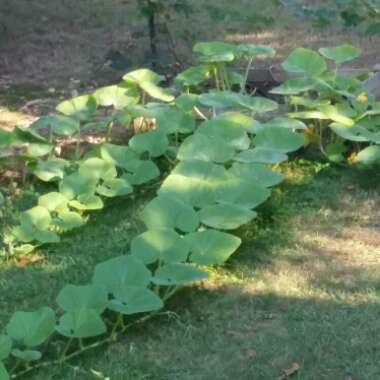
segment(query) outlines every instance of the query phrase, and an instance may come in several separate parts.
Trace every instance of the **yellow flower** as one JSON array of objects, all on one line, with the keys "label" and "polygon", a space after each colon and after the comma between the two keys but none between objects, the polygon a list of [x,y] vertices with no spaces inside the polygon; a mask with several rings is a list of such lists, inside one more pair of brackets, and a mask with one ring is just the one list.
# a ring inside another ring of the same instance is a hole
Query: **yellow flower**
[{"label": "yellow flower", "polygon": [[365,92],[361,93],[361,94],[357,96],[356,100],[360,103],[364,103],[368,101],[368,94]]},{"label": "yellow flower", "polygon": [[350,165],[353,165],[357,163],[358,161],[357,153],[356,152],[352,152],[354,153],[351,153],[347,160]]}]

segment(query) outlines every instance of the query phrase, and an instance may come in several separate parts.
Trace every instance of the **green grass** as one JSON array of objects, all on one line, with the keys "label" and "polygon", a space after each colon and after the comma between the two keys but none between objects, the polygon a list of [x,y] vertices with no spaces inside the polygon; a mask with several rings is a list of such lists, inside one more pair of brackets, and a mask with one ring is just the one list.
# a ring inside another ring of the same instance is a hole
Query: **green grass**
[{"label": "green grass", "polygon": [[[172,313],[135,328],[119,342],[84,356],[68,365],[48,369],[31,376],[31,380],[83,379],[140,380],[270,380],[280,378],[283,369],[289,368],[294,361],[300,364],[300,371],[291,378],[306,380],[340,380],[351,374],[353,379],[375,380],[380,378],[379,344],[380,328],[380,286],[379,229],[380,179],[377,170],[335,169],[325,165],[300,161],[283,166],[288,181],[275,190],[271,200],[261,207],[259,220],[237,232],[245,240],[242,248],[224,268],[213,270],[210,280],[200,285],[185,289],[172,299],[167,307]],[[95,214],[89,224],[76,233],[66,236],[61,244],[46,249],[47,260],[43,264],[23,269],[2,264],[0,275],[0,323],[4,324],[15,310],[32,308],[46,304],[53,305],[57,292],[67,282],[79,284],[89,280],[94,266],[97,262],[126,252],[131,239],[142,227],[131,218],[152,194],[139,195],[139,203],[126,200],[110,205],[105,212]]]}]

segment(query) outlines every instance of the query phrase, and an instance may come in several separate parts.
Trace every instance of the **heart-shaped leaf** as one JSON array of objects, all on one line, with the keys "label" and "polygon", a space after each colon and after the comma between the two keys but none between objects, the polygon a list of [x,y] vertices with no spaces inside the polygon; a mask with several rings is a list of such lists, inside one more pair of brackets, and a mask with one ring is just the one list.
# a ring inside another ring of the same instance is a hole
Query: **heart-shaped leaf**
[{"label": "heart-shaped leaf", "polygon": [[40,230],[46,230],[49,226],[51,222],[51,217],[50,213],[46,207],[40,206],[36,206],[24,212],[20,215],[20,219],[21,225],[27,225]]},{"label": "heart-shaped leaf", "polygon": [[56,107],[57,111],[58,111],[67,116],[70,116],[82,121],[88,120],[95,112],[97,107],[97,103],[95,97],[91,95],[82,95],[62,102]]},{"label": "heart-shaped leaf", "polygon": [[124,178],[117,178],[113,179],[110,179],[105,181],[100,185],[96,188],[96,192],[101,195],[107,197],[113,197],[127,195],[133,192],[133,189],[129,182]]},{"label": "heart-shaped leaf", "polygon": [[131,243],[131,251],[132,255],[146,264],[150,264],[155,262],[158,260],[165,262],[181,262],[186,260],[188,253],[188,247],[182,237],[173,230],[169,229],[159,229],[155,230],[150,230],[134,238]]},{"label": "heart-shaped leaf", "polygon": [[73,338],[86,338],[95,337],[103,334],[107,331],[107,327],[99,315],[97,311],[90,309],[80,308],[82,309],[72,312],[66,313],[61,317],[57,326],[56,327],[56,331],[60,334],[66,337]]},{"label": "heart-shaped leaf", "polygon": [[68,167],[68,163],[66,160],[55,158],[57,159],[39,160],[38,159],[36,167],[33,170],[34,175],[35,175],[41,180],[47,182],[55,181],[63,178],[64,174],[64,170],[67,165]]},{"label": "heart-shaped leaf", "polygon": [[10,321],[6,327],[7,334],[13,339],[28,347],[37,347],[50,337],[54,330],[55,322],[55,313],[51,308],[45,307],[33,312],[23,312],[21,311],[15,312]]},{"label": "heart-shaped leaf", "polygon": [[70,136],[78,132],[80,126],[79,125],[78,121],[66,116],[57,115],[53,116],[44,116],[40,118],[29,127],[37,131],[41,129],[49,128],[54,134],[66,136]]},{"label": "heart-shaped leaf", "polygon": [[165,286],[177,286],[189,284],[198,281],[205,279],[209,276],[207,273],[197,268],[190,264],[176,263],[172,263],[164,265],[158,268],[152,280],[155,284]]},{"label": "heart-shaped leaf", "polygon": [[102,286],[96,285],[74,286],[76,285],[66,285],[60,292],[58,295],[57,300],[58,305],[66,312],[73,312],[78,311],[82,309],[90,309],[94,310],[100,315],[105,309],[107,305],[108,300],[108,296],[106,290]]},{"label": "heart-shaped leaf", "polygon": [[135,161],[139,158],[135,151],[133,151],[130,147],[118,145],[110,144],[103,144],[100,149],[100,153],[102,158],[118,167],[125,168],[128,166],[131,161]]},{"label": "heart-shaped leaf", "polygon": [[195,44],[193,50],[198,55],[201,62],[214,63],[232,62],[236,58],[240,56],[240,52],[237,45],[220,42],[203,42]]},{"label": "heart-shaped leaf", "polygon": [[360,50],[354,46],[349,44],[344,44],[334,47],[324,48],[320,48],[319,51],[323,56],[335,62],[336,64],[340,64],[351,61],[359,57],[360,53]]},{"label": "heart-shaped leaf", "polygon": [[252,163],[244,164],[246,163],[234,163],[229,171],[237,177],[244,178],[252,182],[253,185],[258,184],[265,187],[269,187],[274,186],[282,182],[283,178],[281,175],[275,172],[262,164]]},{"label": "heart-shaped leaf", "polygon": [[219,265],[225,263],[232,254],[237,250],[241,243],[241,239],[233,235],[218,231],[212,230],[208,230],[204,231],[192,233],[185,237],[189,245],[191,254],[190,261],[202,265]]},{"label": "heart-shaped leaf", "polygon": [[245,207],[240,206],[232,204],[219,204],[207,206],[199,211],[199,216],[202,223],[210,227],[218,229],[222,229],[226,230],[235,229],[249,222],[256,217],[256,213]]},{"label": "heart-shaped leaf", "polygon": [[177,228],[184,232],[193,232],[199,226],[199,218],[193,207],[178,199],[169,196],[159,195],[146,205],[140,215],[142,220],[149,229],[171,228],[172,229]]},{"label": "heart-shaped leaf", "polygon": [[127,181],[133,185],[140,185],[148,182],[160,176],[160,171],[157,165],[153,161],[149,160],[136,160],[130,162],[127,166],[128,173],[124,174],[123,176]]},{"label": "heart-shaped leaf", "polygon": [[357,161],[366,165],[372,165],[376,163],[380,162],[380,146],[376,145],[372,145],[360,151],[357,155]]},{"label": "heart-shaped leaf", "polygon": [[94,96],[99,106],[109,107],[112,106],[118,110],[122,109],[131,104],[137,104],[139,100],[139,94],[138,90],[134,87],[128,86],[122,83],[121,84],[104,87],[99,89],[94,92]]},{"label": "heart-shaped leaf", "polygon": [[209,66],[205,65],[199,65],[201,66],[197,66],[191,67],[177,75],[176,79],[175,77],[175,82],[180,84],[185,87],[196,86],[197,86],[201,83],[210,78],[211,74],[211,71]]},{"label": "heart-shaped leaf", "polygon": [[141,261],[134,257],[125,255],[114,258],[99,264],[95,268],[93,279],[93,283],[106,287],[107,290],[112,293],[115,288],[122,287],[131,287],[129,286],[145,287],[149,284],[151,277],[151,273]]},{"label": "heart-shaped leaf", "polygon": [[316,77],[322,74],[326,71],[327,67],[326,63],[323,57],[316,52],[312,50],[303,48],[298,48],[293,51],[282,65],[286,71],[291,72],[300,73],[310,77]]},{"label": "heart-shaped leaf", "polygon": [[86,195],[90,194],[94,194],[96,186],[98,180],[96,176],[92,175],[92,173],[85,173],[73,172],[75,173],[65,176],[59,185],[59,190],[67,199],[71,200],[76,197],[80,195],[86,194]]},{"label": "heart-shaped leaf", "polygon": [[158,310],[163,307],[163,303],[161,299],[152,291],[146,288],[132,287],[123,287],[115,290],[113,296],[114,294],[114,299],[110,300],[108,304],[108,308],[113,311],[127,315],[149,312]]},{"label": "heart-shaped leaf", "polygon": [[65,231],[69,231],[73,229],[77,228],[83,225],[85,222],[81,215],[79,213],[72,211],[61,211],[61,213],[60,211],[55,219],[54,219],[52,224],[59,227],[60,228]]},{"label": "heart-shaped leaf", "polygon": [[295,95],[309,91],[316,87],[317,83],[314,78],[304,77],[298,78],[293,78],[286,81],[281,85],[276,87],[269,92],[273,94],[286,95]]},{"label": "heart-shaped leaf", "polygon": [[48,211],[53,212],[62,209],[66,209],[66,206],[68,202],[67,198],[62,194],[58,192],[50,192],[39,197],[38,201],[38,205],[39,205],[47,209]]},{"label": "heart-shaped leaf", "polygon": [[90,194],[89,195],[85,194],[78,196],[77,200],[73,200],[69,202],[70,206],[77,209],[78,210],[98,210],[103,208],[104,204],[101,198],[98,196]]},{"label": "heart-shaped leaf", "polygon": [[153,157],[157,157],[162,155],[168,150],[169,144],[167,137],[165,134],[158,130],[153,130],[148,132],[135,135],[129,142],[129,146],[135,151],[140,154],[147,152]]},{"label": "heart-shaped leaf", "polygon": [[107,180],[114,179],[117,175],[116,169],[114,165],[108,161],[99,158],[93,157],[95,158],[90,158],[82,162],[79,168],[79,174],[84,174],[91,173],[91,175],[97,179],[102,179]]},{"label": "heart-shaped leaf", "polygon": [[276,150],[263,148],[259,147],[242,152],[237,155],[234,159],[239,162],[246,163],[253,163],[274,164],[283,162],[288,159],[288,156],[285,154]]}]

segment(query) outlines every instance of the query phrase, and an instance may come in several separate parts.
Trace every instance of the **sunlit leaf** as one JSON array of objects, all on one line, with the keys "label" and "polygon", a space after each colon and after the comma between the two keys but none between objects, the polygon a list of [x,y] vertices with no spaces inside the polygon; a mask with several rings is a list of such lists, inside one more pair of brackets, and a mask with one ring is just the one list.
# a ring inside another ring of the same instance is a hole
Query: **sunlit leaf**
[{"label": "sunlit leaf", "polygon": [[300,73],[310,77],[315,77],[320,75],[326,71],[327,67],[326,63],[323,57],[316,52],[312,50],[303,48],[297,48],[290,54],[286,60],[282,65],[286,71],[291,72]]},{"label": "sunlit leaf", "polygon": [[207,273],[197,268],[190,264],[178,263],[172,263],[159,267],[156,271],[154,276],[152,279],[153,282],[158,285],[169,286],[176,286],[189,284],[198,281],[205,279],[209,276]]}]

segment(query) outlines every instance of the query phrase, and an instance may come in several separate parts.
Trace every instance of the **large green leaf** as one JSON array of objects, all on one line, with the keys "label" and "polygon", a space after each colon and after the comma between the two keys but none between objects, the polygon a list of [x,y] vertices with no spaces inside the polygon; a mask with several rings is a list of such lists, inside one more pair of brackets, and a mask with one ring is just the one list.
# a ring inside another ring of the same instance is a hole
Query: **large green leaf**
[{"label": "large green leaf", "polygon": [[101,179],[108,180],[113,179],[117,176],[117,172],[114,164],[106,160],[97,157],[93,157],[86,160],[81,163],[79,167],[78,171],[80,175],[85,175],[85,176],[89,173],[97,179]]},{"label": "large green leaf", "polygon": [[167,137],[164,133],[158,130],[153,130],[148,132],[135,135],[129,142],[129,146],[135,151],[140,154],[147,152],[153,157],[157,157],[162,155],[168,150],[169,144]]},{"label": "large green leaf", "polygon": [[177,76],[174,81],[186,87],[192,86],[196,86],[208,79],[210,78],[211,74],[211,70],[209,66],[205,65],[199,65],[201,66],[197,66],[191,67],[177,75]]},{"label": "large green leaf", "polygon": [[125,166],[129,173],[125,173],[123,176],[130,184],[135,185],[140,185],[148,182],[160,176],[160,171],[157,165],[153,161],[149,160],[133,160],[135,161],[130,161],[128,165]]},{"label": "large green leaf", "polygon": [[50,192],[39,197],[38,201],[38,205],[39,205],[45,208],[49,211],[52,212],[61,209],[66,209],[66,206],[68,202],[67,198],[62,194],[58,192]]},{"label": "large green leaf", "polygon": [[102,158],[107,161],[119,167],[123,168],[127,168],[127,167],[131,161],[135,161],[139,158],[135,151],[134,151],[129,147],[120,145],[108,144],[103,144],[100,148],[100,153]]},{"label": "large green leaf", "polygon": [[262,130],[257,134],[253,140],[255,147],[265,149],[274,150],[281,153],[286,153],[298,150],[300,148],[305,144],[305,139],[303,134],[297,133],[292,131],[288,129],[282,129],[274,127],[267,127]]},{"label": "large green leaf", "polygon": [[225,263],[232,254],[237,250],[241,243],[241,239],[231,234],[213,230],[206,230],[199,232],[191,233],[185,237],[189,245],[191,254],[190,261],[202,265],[219,265]]},{"label": "large green leaf", "polygon": [[134,87],[128,86],[121,83],[121,84],[104,87],[99,89],[94,92],[94,96],[99,106],[109,107],[112,106],[118,110],[122,109],[131,104],[137,104],[139,100],[139,94],[138,90]]},{"label": "large green leaf", "polygon": [[143,263],[134,257],[123,255],[98,264],[95,268],[93,279],[93,283],[105,286],[108,291],[112,293],[116,289],[119,287],[129,286],[146,287],[149,283],[151,279],[151,274],[150,272]]},{"label": "large green leaf", "polygon": [[59,185],[59,190],[67,199],[71,200],[76,197],[80,195],[87,194],[94,194],[96,186],[98,180],[96,176],[91,174],[93,173],[75,172],[71,174],[66,176],[65,176]]},{"label": "large green leaf", "polygon": [[113,311],[127,315],[149,312],[158,310],[163,307],[163,303],[161,299],[152,291],[146,288],[134,287],[122,287],[114,290],[114,299],[110,300],[108,304],[108,308]]},{"label": "large green leaf", "polygon": [[131,245],[131,251],[132,255],[146,264],[150,264],[157,261],[170,262],[181,262],[186,260],[188,253],[188,246],[181,236],[171,229],[165,229],[161,229],[149,230],[144,233],[139,235],[132,240]]},{"label": "large green leaf", "polygon": [[333,123],[328,126],[332,129],[333,133],[334,132],[339,136],[347,140],[358,142],[366,142],[371,140],[371,136],[368,130],[364,127],[359,124],[355,125],[351,127],[337,123]]},{"label": "large green leaf", "polygon": [[188,204],[197,207],[202,207],[214,203],[217,189],[220,188],[222,183],[226,181],[227,177],[227,171],[221,166],[209,162],[196,160],[192,160],[190,161],[183,161],[179,164],[176,167],[166,179],[160,189],[159,194],[165,194],[171,197],[177,198]]},{"label": "large green leaf", "polygon": [[195,122],[194,117],[183,112],[173,109],[169,109],[157,115],[158,129],[166,134],[177,133],[189,133],[195,130]]},{"label": "large green leaf", "polygon": [[36,206],[24,212],[20,216],[20,221],[22,225],[28,225],[40,230],[45,230],[49,227],[51,220],[51,216],[49,210],[42,206]]},{"label": "large green leaf", "polygon": [[359,57],[360,53],[360,50],[354,46],[349,44],[344,44],[334,47],[324,48],[320,48],[319,51],[324,57],[333,61],[337,64],[341,64],[346,62],[351,61]]},{"label": "large green leaf", "polygon": [[252,163],[234,163],[229,171],[237,177],[244,178],[252,182],[253,185],[258,184],[263,186],[268,187],[274,186],[282,182],[283,178],[281,175],[262,164]]},{"label": "large green leaf", "polygon": [[91,95],[82,95],[62,102],[56,107],[57,111],[58,111],[67,116],[70,116],[82,121],[87,120],[95,113],[97,107],[97,103],[95,97]]},{"label": "large green leaf", "polygon": [[313,78],[305,77],[298,78],[293,78],[286,81],[281,85],[276,87],[269,92],[273,94],[286,95],[296,95],[305,92],[309,91],[315,88],[317,83]]},{"label": "large green leaf", "polygon": [[225,119],[219,119],[215,122],[211,121],[207,121],[201,124],[197,132],[210,138],[215,140],[215,144],[221,151],[223,148],[218,146],[217,140],[220,140],[224,143],[238,150],[243,150],[248,149],[250,144],[250,140],[246,132],[242,128],[237,126],[234,122],[229,121]]},{"label": "large green leaf", "polygon": [[69,202],[70,206],[78,210],[98,210],[103,208],[104,204],[101,198],[98,196],[90,194],[84,194],[79,196],[78,196],[77,200],[73,200]]},{"label": "large green leaf", "polygon": [[267,55],[271,56],[275,55],[275,50],[271,47],[266,45],[256,44],[240,44],[239,46],[238,44],[238,49],[242,54],[247,55],[252,57],[255,56],[267,56]]},{"label": "large green leaf", "polygon": [[68,163],[66,160],[55,158],[56,159],[41,160],[37,160],[37,164],[33,170],[34,175],[35,175],[41,180],[47,182],[55,181],[63,178],[64,174],[64,170],[67,165],[68,167]]},{"label": "large green leaf", "polygon": [[207,273],[195,267],[190,264],[178,263],[171,263],[160,267],[156,270],[155,274],[152,280],[155,284],[165,286],[176,286],[185,285],[196,281],[200,281],[208,277]]},{"label": "large green leaf", "polygon": [[260,148],[255,148],[239,153],[235,158],[236,161],[244,163],[253,163],[274,164],[283,162],[288,159],[288,156],[285,154],[276,150]]},{"label": "large green leaf", "polygon": [[154,99],[157,99],[166,102],[172,102],[175,98],[170,92],[162,88],[151,82],[141,82],[140,85],[141,89]]},{"label": "large green leaf", "polygon": [[171,196],[159,195],[146,205],[140,215],[141,218],[145,224],[149,229],[170,228],[177,228],[184,232],[192,232],[199,226],[199,218],[191,205],[187,204],[184,202]]},{"label": "large green leaf", "polygon": [[218,204],[207,206],[203,208],[199,211],[199,217],[202,223],[210,227],[218,229],[222,229],[226,230],[235,229],[247,223],[256,217],[256,213],[245,207],[226,203]]},{"label": "large green leaf", "polygon": [[127,195],[133,192],[133,188],[128,181],[124,178],[113,178],[115,179],[111,179],[104,181],[101,185],[97,186],[96,191],[99,194],[106,197],[111,197],[122,196]]},{"label": "large green leaf", "polygon": [[197,160],[210,162],[211,161],[218,163],[224,163],[230,161],[233,157],[235,153],[235,149],[224,140],[219,137],[213,137],[209,135],[200,133],[196,133],[196,134],[189,136],[180,146],[177,157],[180,160]]},{"label": "large green leaf", "polygon": [[95,337],[103,334],[107,331],[107,327],[99,315],[97,311],[90,309],[81,308],[81,309],[74,311],[66,313],[61,317],[57,326],[56,327],[56,331],[60,334],[66,337],[73,338],[86,338]]},{"label": "large green leaf", "polygon": [[201,62],[214,63],[231,62],[240,55],[240,52],[237,45],[220,42],[203,42],[195,44],[193,50],[198,55]]},{"label": "large green leaf", "polygon": [[65,231],[69,231],[76,228],[81,227],[85,222],[81,215],[79,213],[72,211],[62,211],[58,213],[57,217],[53,220],[52,224],[60,228]]},{"label": "large green leaf", "polygon": [[228,125],[229,129],[233,127],[249,133],[254,131],[260,123],[248,116],[242,113],[236,112],[224,112],[209,120],[202,125],[212,126],[216,127],[221,124],[224,125]]},{"label": "large green leaf", "polygon": [[8,357],[11,351],[12,347],[12,341],[10,337],[6,335],[0,335],[0,361],[1,361]]},{"label": "large green leaf", "polygon": [[248,178],[242,177],[240,175],[236,176],[234,173],[230,172],[228,176],[228,180],[222,183],[220,187],[217,190],[215,196],[216,200],[222,203],[227,203],[234,204],[250,208],[254,208],[268,199],[270,195],[270,190],[259,183],[255,183]]},{"label": "large green leaf", "polygon": [[13,339],[28,347],[34,347],[38,346],[48,339],[54,330],[55,322],[55,312],[50,308],[44,307],[33,312],[23,312],[21,311],[15,312],[10,321],[6,327],[7,334]]},{"label": "large green leaf", "polygon": [[37,131],[41,129],[49,128],[54,134],[66,136],[70,136],[79,131],[79,125],[78,121],[66,116],[58,115],[52,116],[44,116],[40,118],[29,127]]},{"label": "large green leaf", "polygon": [[322,74],[326,71],[327,67],[326,63],[323,57],[316,52],[309,49],[302,48],[298,48],[293,51],[282,65],[286,71],[291,72],[300,73],[312,77],[316,77]]},{"label": "large green leaf", "polygon": [[82,309],[91,309],[95,310],[99,314],[103,312],[107,305],[108,300],[108,296],[106,290],[102,286],[98,285],[90,285],[80,286],[70,285],[66,285],[60,292],[58,295],[57,300],[58,305],[66,312],[73,312],[78,311]]}]

